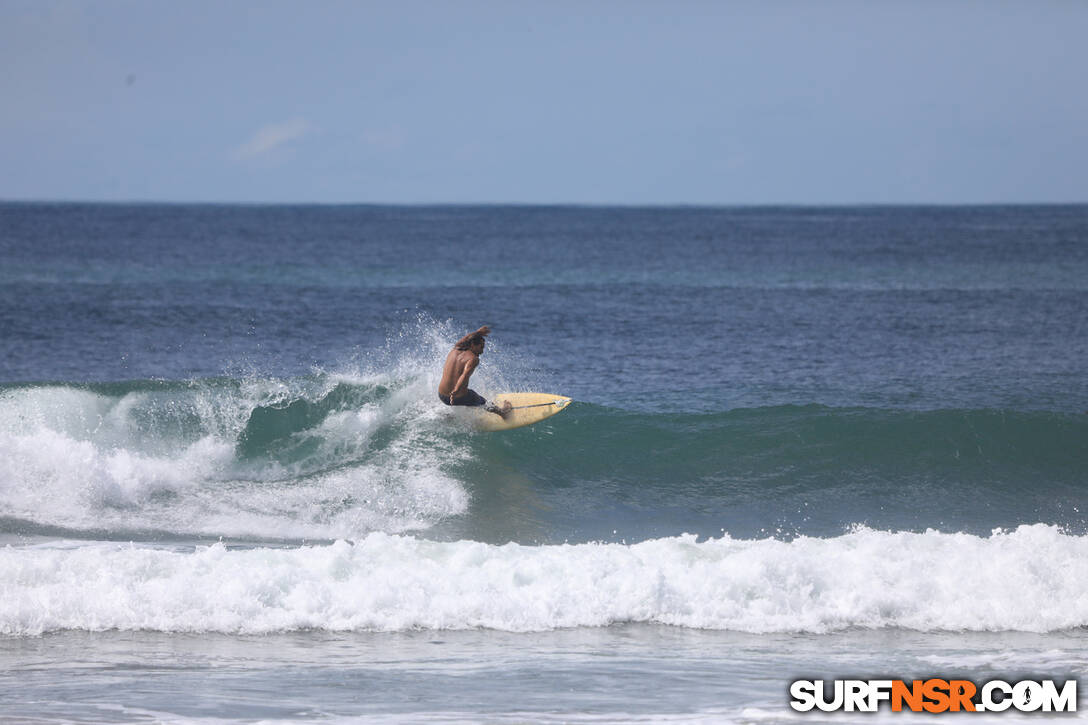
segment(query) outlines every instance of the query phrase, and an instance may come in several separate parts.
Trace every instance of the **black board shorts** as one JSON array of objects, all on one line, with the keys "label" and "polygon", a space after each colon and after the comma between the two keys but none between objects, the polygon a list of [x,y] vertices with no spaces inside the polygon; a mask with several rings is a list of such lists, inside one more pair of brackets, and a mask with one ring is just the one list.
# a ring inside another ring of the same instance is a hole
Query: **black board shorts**
[{"label": "black board shorts", "polygon": [[487,400],[471,389],[467,389],[464,393],[450,402],[449,396],[443,396],[439,394],[439,398],[445,405],[464,406],[484,406]]}]

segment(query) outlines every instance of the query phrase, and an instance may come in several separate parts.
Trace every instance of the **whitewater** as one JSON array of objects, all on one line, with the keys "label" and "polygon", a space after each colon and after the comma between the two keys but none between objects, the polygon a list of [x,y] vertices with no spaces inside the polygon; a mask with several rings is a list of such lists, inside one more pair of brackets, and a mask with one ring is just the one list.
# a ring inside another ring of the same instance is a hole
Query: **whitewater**
[{"label": "whitewater", "polygon": [[517,632],[644,623],[756,633],[793,632],[825,633],[853,628],[901,627],[923,631],[1053,631],[1088,626],[1088,541],[1040,524],[982,538],[961,534],[878,532],[864,529],[831,539],[735,540],[727,536],[700,542],[692,535],[632,544],[589,544],[528,547],[512,543],[500,546],[468,541],[446,543],[376,532],[355,543],[340,541],[322,547],[234,549],[219,543],[189,551],[102,543],[91,546],[60,542],[0,551],[0,575],[7,585],[0,607],[0,634],[31,635],[62,630],[130,630],[256,634],[300,630],[387,631],[485,628]]}]

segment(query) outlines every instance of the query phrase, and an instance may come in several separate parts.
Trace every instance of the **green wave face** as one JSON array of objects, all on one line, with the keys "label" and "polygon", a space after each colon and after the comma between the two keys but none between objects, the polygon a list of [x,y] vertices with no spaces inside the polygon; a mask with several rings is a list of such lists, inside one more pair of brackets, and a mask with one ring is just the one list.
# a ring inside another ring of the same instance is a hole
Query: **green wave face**
[{"label": "green wave face", "polygon": [[548,430],[477,441],[477,457],[462,474],[466,479],[493,480],[497,461],[511,475],[490,485],[489,494],[500,498],[505,485],[524,476],[549,508],[541,529],[606,539],[689,533],[716,535],[723,531],[742,536],[838,534],[858,523],[884,529],[968,531],[986,534],[995,528],[1043,522],[1083,531],[1088,501],[1088,417],[1074,414],[985,410],[908,411],[864,408],[837,409],[814,405],[745,409],[701,415],[663,413],[644,415],[578,403]]},{"label": "green wave face", "polygon": [[985,473],[988,477],[1007,470],[1034,477],[1061,477],[1088,470],[1088,416],[1062,413],[983,410],[904,411],[863,408],[832,408],[813,405],[734,410],[722,413],[695,415],[666,413],[645,415],[581,404],[566,426],[556,426],[551,436],[526,447],[520,455],[526,464],[562,455],[563,467],[634,480],[658,477],[709,481],[716,476],[754,481],[775,480],[800,484],[823,473],[838,474],[868,470],[883,471],[890,480],[902,475]]}]

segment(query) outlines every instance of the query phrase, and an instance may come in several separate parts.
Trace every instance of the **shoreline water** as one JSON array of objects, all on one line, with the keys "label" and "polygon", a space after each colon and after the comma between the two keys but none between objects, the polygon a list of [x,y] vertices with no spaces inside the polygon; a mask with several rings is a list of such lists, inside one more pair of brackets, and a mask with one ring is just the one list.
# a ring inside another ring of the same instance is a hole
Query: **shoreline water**
[{"label": "shoreline water", "polygon": [[[1082,629],[1044,635],[1021,633],[920,633],[893,629],[852,631],[826,635],[756,635],[681,629],[657,625],[624,625],[598,629],[581,628],[529,634],[480,631],[331,634],[311,632],[253,636],[136,633],[64,633],[9,640],[0,649],[0,690],[7,718],[43,721],[186,722],[251,721],[331,722],[359,719],[363,722],[774,722],[801,717],[789,709],[786,682],[833,671],[840,676],[954,677],[972,680],[1042,678],[1065,680],[1088,669],[1088,637]],[[110,683],[132,679],[143,682],[118,702]],[[1030,718],[1007,712],[1000,722]],[[849,721],[849,714],[826,718]]]}]

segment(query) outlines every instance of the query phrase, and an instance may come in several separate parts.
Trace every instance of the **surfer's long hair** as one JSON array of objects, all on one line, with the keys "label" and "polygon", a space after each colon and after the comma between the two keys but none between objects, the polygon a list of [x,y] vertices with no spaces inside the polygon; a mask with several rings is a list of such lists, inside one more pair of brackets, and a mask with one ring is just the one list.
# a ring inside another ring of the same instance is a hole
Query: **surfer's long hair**
[{"label": "surfer's long hair", "polygon": [[485,339],[484,335],[479,334],[475,334],[459,342],[454,346],[458,350],[469,350],[474,345],[478,343],[484,343]]}]

